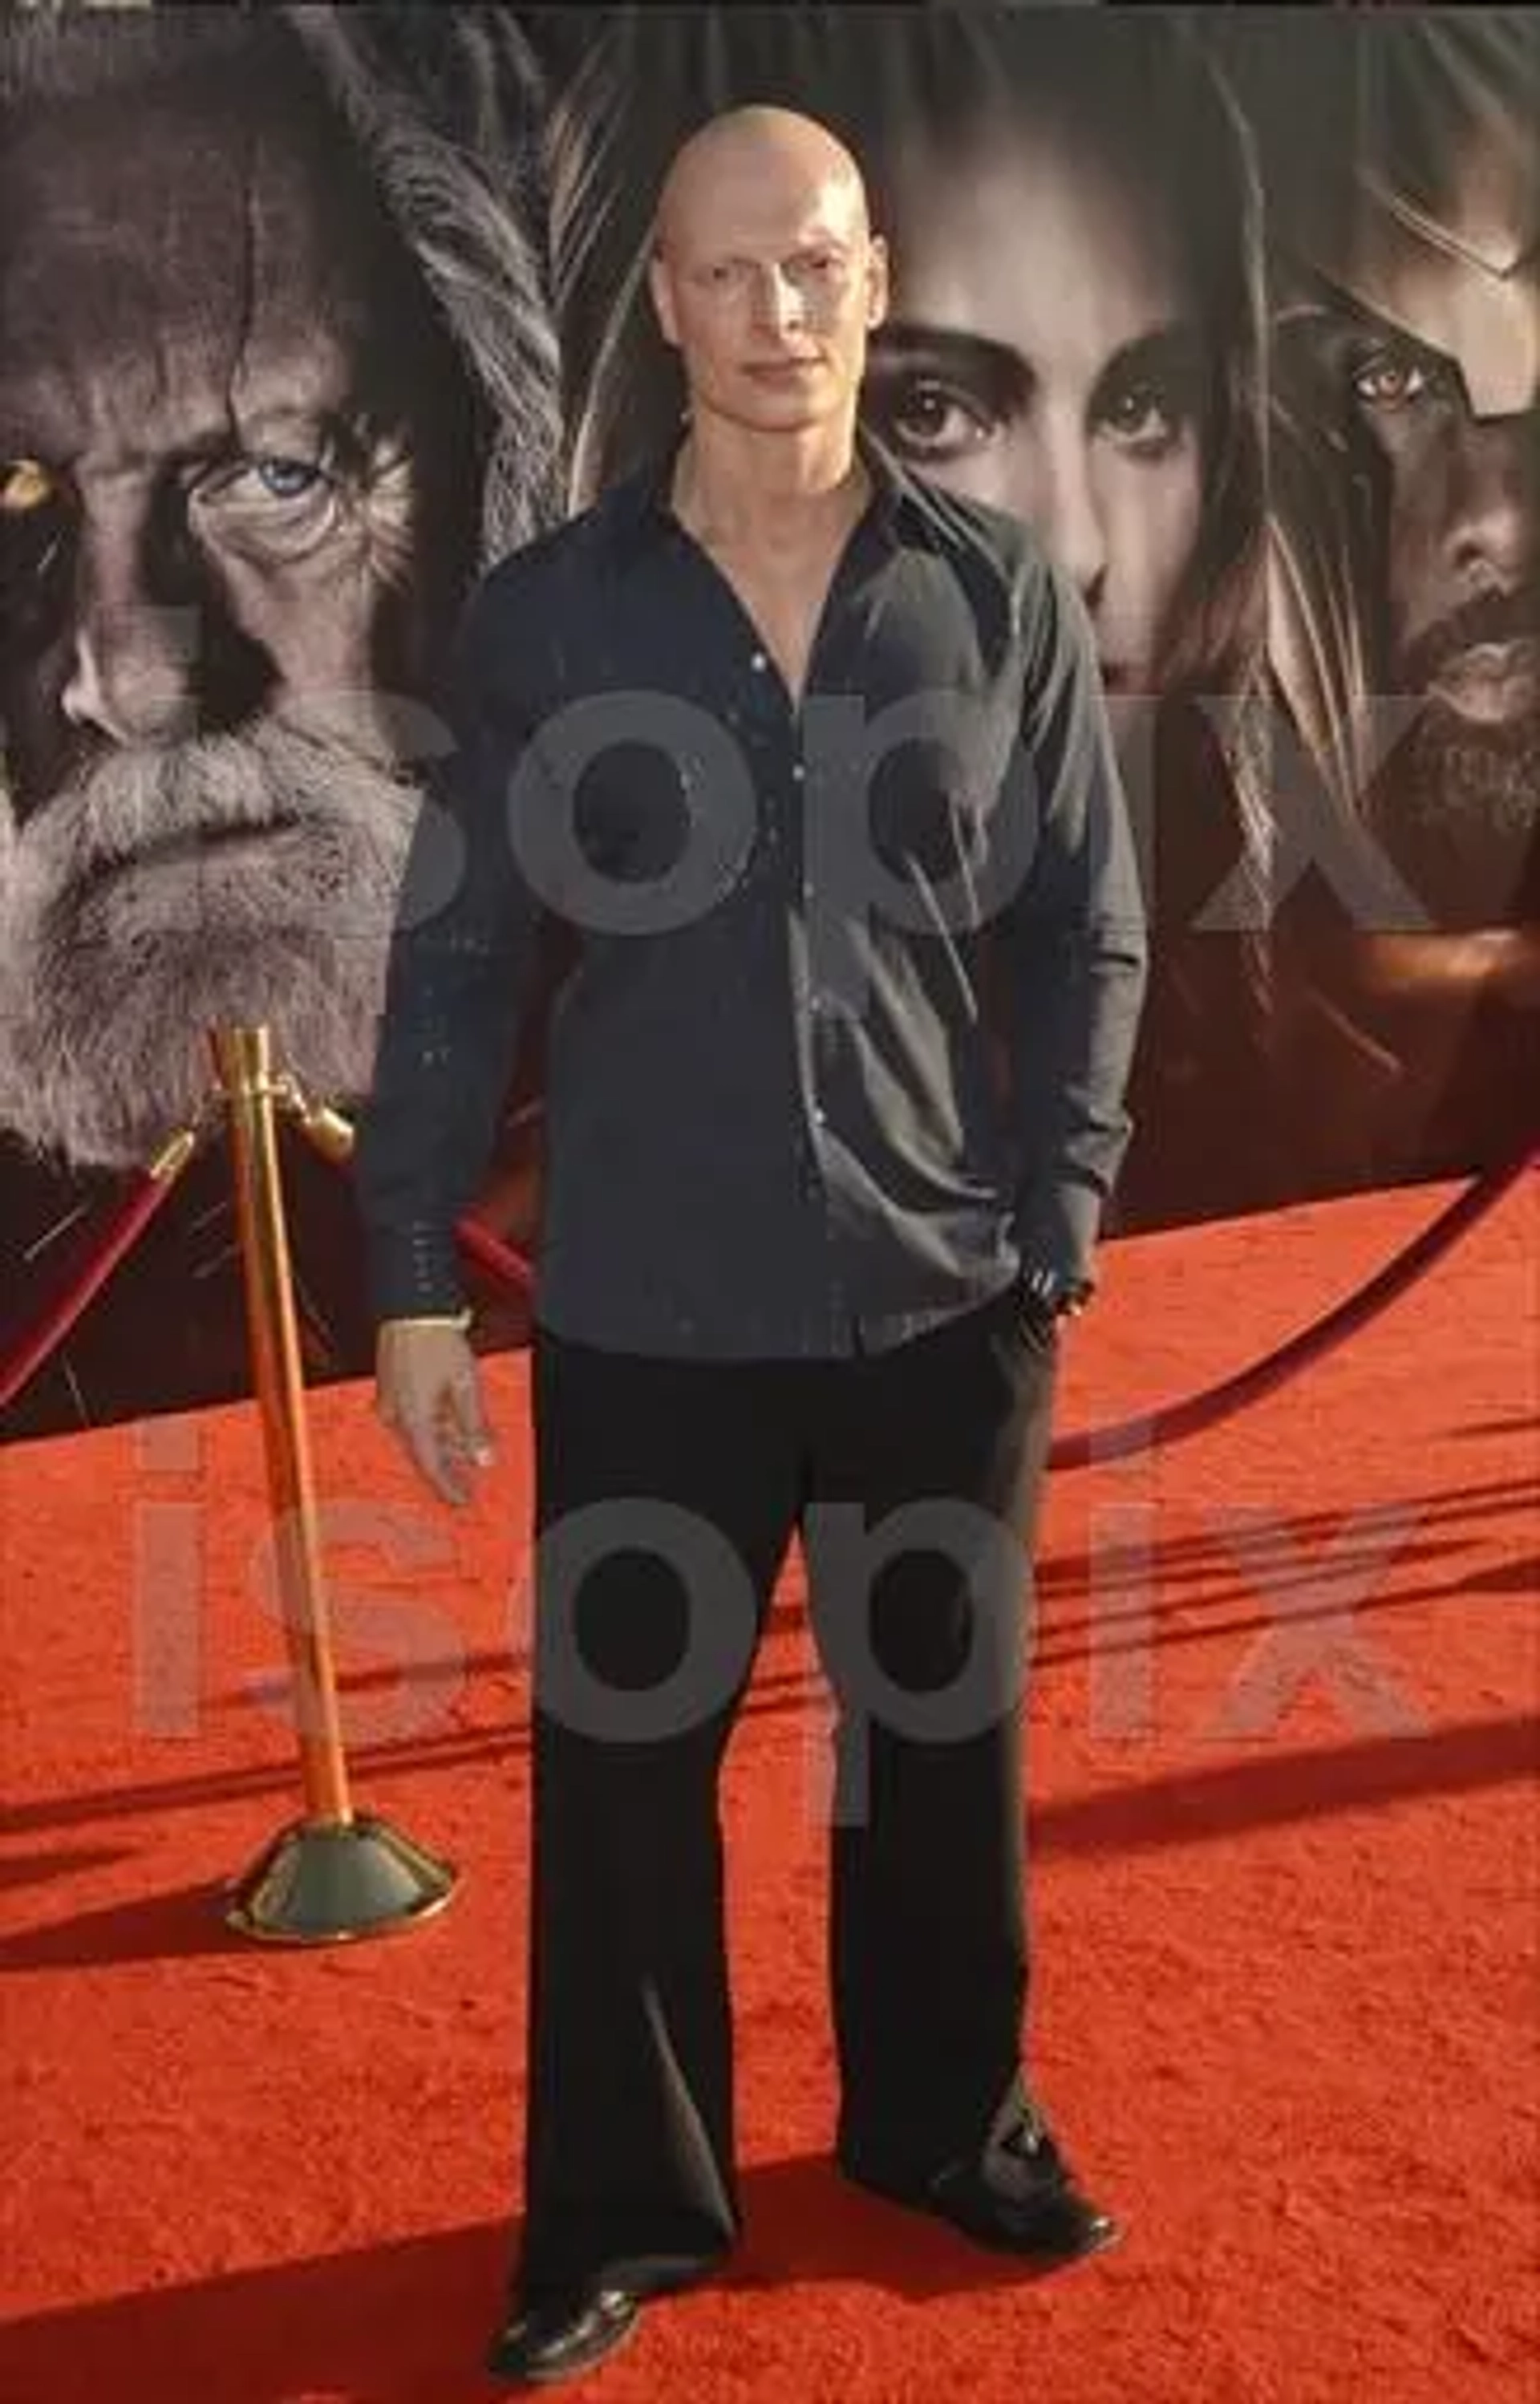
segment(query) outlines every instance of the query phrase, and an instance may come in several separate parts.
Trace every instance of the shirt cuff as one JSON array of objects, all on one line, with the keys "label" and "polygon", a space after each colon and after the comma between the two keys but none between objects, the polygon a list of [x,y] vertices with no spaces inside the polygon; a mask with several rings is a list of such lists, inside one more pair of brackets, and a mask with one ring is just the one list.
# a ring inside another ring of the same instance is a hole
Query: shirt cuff
[{"label": "shirt cuff", "polygon": [[369,1240],[368,1268],[371,1302],[376,1322],[403,1318],[455,1318],[466,1309],[467,1300],[460,1276],[457,1251],[453,1233],[435,1223],[425,1223],[399,1229],[372,1231]]}]

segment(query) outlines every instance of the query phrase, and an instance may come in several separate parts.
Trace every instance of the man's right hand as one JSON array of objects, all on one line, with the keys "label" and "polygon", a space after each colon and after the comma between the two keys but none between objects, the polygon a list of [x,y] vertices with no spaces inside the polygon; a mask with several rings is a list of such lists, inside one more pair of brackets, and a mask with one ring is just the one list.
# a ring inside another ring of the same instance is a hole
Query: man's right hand
[{"label": "man's right hand", "polygon": [[483,1406],[478,1367],[468,1335],[455,1321],[385,1321],[377,1338],[375,1407],[381,1421],[396,1434],[424,1478],[442,1500],[460,1506],[469,1502],[472,1489],[472,1469],[489,1465],[496,1454]]}]

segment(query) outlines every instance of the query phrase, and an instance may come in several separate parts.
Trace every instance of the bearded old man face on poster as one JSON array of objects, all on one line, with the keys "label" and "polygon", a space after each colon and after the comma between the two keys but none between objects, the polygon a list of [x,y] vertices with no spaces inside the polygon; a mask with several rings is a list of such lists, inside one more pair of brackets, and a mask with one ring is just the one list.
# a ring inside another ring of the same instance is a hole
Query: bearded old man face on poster
[{"label": "bearded old man face on poster", "polygon": [[217,1021],[266,1022],[308,1088],[342,1099],[367,1084],[391,912],[433,729],[419,697],[478,560],[491,414],[407,242],[293,29],[198,10],[199,27],[113,10],[110,21],[7,34],[0,175],[0,1125],[42,1156],[104,1168],[140,1164],[197,1111],[210,1084],[206,1032]]},{"label": "bearded old man face on poster", "polygon": [[[428,704],[462,601],[481,569],[559,514],[557,361],[528,173],[544,93],[534,53],[508,10],[481,8],[155,9],[135,7],[25,12],[0,20],[0,1333],[35,1304],[62,1236],[198,1116],[217,1137],[209,1034],[217,1023],[265,1023],[305,1091],[345,1106],[368,1086],[397,890],[427,772],[444,736]],[[0,1421],[4,1435],[232,1396],[245,1389],[245,1340],[228,1161],[212,1140],[105,1293]],[[299,1147],[286,1148],[301,1335],[313,1376],[357,1367],[368,1331],[352,1288],[356,1234],[346,1182]]]}]

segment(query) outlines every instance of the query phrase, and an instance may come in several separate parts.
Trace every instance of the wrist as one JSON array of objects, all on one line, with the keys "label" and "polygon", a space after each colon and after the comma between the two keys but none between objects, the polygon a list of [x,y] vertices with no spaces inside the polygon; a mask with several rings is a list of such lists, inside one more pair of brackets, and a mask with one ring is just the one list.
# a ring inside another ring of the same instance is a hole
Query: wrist
[{"label": "wrist", "polygon": [[1095,1283],[1090,1278],[1071,1275],[1052,1267],[1038,1265],[1023,1268],[1019,1281],[1021,1293],[1030,1307],[1041,1317],[1055,1321],[1067,1316],[1077,1315],[1094,1296]]}]

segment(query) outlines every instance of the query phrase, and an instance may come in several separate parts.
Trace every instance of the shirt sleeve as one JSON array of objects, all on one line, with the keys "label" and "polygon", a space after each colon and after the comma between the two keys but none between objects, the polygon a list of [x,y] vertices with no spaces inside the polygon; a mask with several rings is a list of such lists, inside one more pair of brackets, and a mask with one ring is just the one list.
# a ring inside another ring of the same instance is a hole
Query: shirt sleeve
[{"label": "shirt sleeve", "polygon": [[430,772],[411,844],[392,934],[371,1089],[360,1117],[354,1164],[371,1296],[376,1320],[453,1312],[464,1304],[454,1230],[488,1166],[537,957],[541,912],[539,899],[521,871],[511,830],[515,783],[538,766],[534,731],[497,675],[498,634],[505,657],[510,640],[506,598],[496,611],[484,584],[471,601],[457,635],[443,702],[452,748]]},{"label": "shirt sleeve", "polygon": [[1148,944],[1137,859],[1088,619],[1075,591],[1056,568],[1044,569],[1036,627],[1029,634],[1023,727],[1029,806],[1036,812],[1036,839],[1023,880],[1002,916],[1013,1089],[1021,1169],[1015,1229],[1023,1266],[1088,1282],[1100,1221],[1131,1131],[1124,1102],[1145,987]]}]

